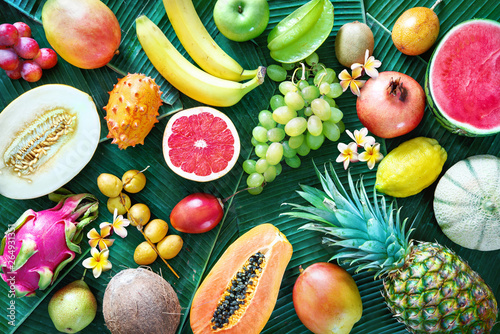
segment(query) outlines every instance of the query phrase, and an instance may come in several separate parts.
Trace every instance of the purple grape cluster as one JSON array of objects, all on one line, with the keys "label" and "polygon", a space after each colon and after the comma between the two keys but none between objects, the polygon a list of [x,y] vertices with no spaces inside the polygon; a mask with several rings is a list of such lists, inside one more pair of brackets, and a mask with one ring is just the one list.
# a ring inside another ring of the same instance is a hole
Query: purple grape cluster
[{"label": "purple grape cluster", "polygon": [[5,23],[0,25],[0,68],[6,71],[8,77],[15,80],[22,78],[29,82],[36,82],[42,77],[42,70],[49,69],[55,66],[58,60],[56,52],[49,48],[40,48],[38,43],[31,35],[31,28],[25,22],[17,22],[13,24]]}]

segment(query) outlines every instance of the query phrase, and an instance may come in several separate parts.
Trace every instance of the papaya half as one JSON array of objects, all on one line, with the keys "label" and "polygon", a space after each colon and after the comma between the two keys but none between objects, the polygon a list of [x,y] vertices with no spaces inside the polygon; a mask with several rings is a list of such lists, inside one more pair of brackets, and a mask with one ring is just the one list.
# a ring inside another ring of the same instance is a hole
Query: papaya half
[{"label": "papaya half", "polygon": [[273,224],[261,224],[248,231],[231,244],[213,267],[196,292],[193,301],[190,312],[190,323],[194,334],[210,333],[239,334],[256,334],[261,332],[269,319],[276,303],[283,275],[292,255],[292,246],[285,236]]}]

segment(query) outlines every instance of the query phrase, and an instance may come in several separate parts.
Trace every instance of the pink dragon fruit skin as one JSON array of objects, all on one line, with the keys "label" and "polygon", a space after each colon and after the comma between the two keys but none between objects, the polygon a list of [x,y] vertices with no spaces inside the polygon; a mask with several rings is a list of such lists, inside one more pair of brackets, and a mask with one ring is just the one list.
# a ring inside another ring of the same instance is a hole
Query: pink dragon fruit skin
[{"label": "pink dragon fruit skin", "polygon": [[57,205],[53,208],[37,212],[29,209],[7,230],[1,244],[0,252],[0,269],[4,272],[0,275],[14,290],[16,297],[29,296],[34,295],[37,289],[43,290],[55,281],[61,269],[75,258],[75,252],[80,254],[81,250],[78,245],[82,238],[82,229],[98,216],[98,201],[92,194],[79,194],[62,196]]}]

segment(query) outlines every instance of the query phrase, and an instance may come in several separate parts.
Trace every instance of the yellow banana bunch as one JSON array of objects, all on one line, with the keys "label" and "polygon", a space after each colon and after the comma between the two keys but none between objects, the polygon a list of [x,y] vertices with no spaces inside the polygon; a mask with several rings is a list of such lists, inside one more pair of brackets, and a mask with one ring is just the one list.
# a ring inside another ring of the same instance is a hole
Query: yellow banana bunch
[{"label": "yellow banana bunch", "polygon": [[240,81],[253,78],[257,73],[258,69],[252,70],[244,70],[242,66],[221,49],[212,38],[201,21],[191,0],[163,0],[164,5],[171,24],[178,38],[185,49],[191,57],[202,69],[211,74],[220,78],[235,81]]},{"label": "yellow banana bunch", "polygon": [[142,47],[149,59],[162,76],[181,92],[190,97],[198,101],[211,106],[226,107],[231,106],[239,102],[244,95],[256,87],[263,83],[265,74],[265,67],[259,67],[252,79],[243,83],[222,79],[206,72],[197,67],[185,58],[171,43],[160,29],[148,18],[144,14],[136,19],[136,29],[137,35]]}]

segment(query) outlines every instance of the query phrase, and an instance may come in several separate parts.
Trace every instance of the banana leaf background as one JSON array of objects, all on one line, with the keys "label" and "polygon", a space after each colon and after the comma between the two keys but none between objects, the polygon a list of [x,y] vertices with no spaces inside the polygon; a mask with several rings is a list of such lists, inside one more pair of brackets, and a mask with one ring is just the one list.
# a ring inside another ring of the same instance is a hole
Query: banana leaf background
[{"label": "banana leaf background", "polygon": [[[268,108],[268,100],[277,90],[277,84],[268,79],[233,107],[219,109],[230,117],[238,129],[242,147],[238,163],[226,176],[208,183],[197,183],[183,179],[170,171],[163,159],[161,141],[169,116],[177,110],[202,105],[180,94],[161,77],[148,60],[136,38],[134,19],[144,13],[162,29],[177,48],[189,58],[176,37],[160,0],[130,1],[105,1],[117,17],[123,30],[120,52],[107,67],[94,70],[81,70],[60,59],[57,67],[45,71],[41,80],[36,83],[9,79],[2,70],[0,76],[0,111],[25,91],[44,84],[55,83],[71,85],[91,95],[102,117],[110,91],[117,80],[127,73],[141,72],[155,78],[162,88],[165,103],[160,109],[160,121],[146,139],[145,144],[121,151],[106,138],[107,132],[105,121],[101,118],[101,142],[91,161],[66,187],[75,193],[90,192],[98,197],[101,204],[99,218],[86,228],[85,232],[105,221],[112,221],[112,216],[105,207],[106,199],[98,190],[96,180],[99,174],[105,172],[120,176],[127,170],[149,168],[145,173],[148,179],[145,190],[131,196],[132,203],[145,203],[150,207],[153,218],[168,219],[171,210],[176,203],[190,193],[205,192],[224,198],[246,187],[246,176],[242,168],[243,161],[252,155],[251,130],[256,125],[258,111]],[[189,322],[189,308],[197,287],[224,250],[239,236],[254,226],[267,222],[274,224],[285,234],[293,246],[294,252],[284,276],[275,309],[263,333],[308,333],[296,315],[292,301],[292,287],[299,273],[299,267],[330,259],[336,250],[322,245],[320,233],[297,230],[305,221],[279,215],[291,209],[281,203],[305,203],[296,193],[300,184],[320,186],[312,166],[332,161],[342,181],[346,185],[347,172],[334,161],[338,154],[337,143],[326,142],[321,148],[302,159],[302,165],[296,170],[284,165],[283,172],[257,196],[242,192],[226,203],[224,220],[212,231],[199,235],[182,234],[171,228],[169,233],[183,235],[184,247],[180,254],[168,262],[180,276],[178,280],[160,259],[150,266],[153,271],[161,273],[177,292],[182,309],[181,322],[177,333],[191,333]],[[401,54],[392,44],[390,32],[398,16],[407,9],[418,6],[432,7],[434,0],[400,1],[367,0],[363,1],[346,1],[334,0],[335,23],[331,34],[318,51],[320,61],[338,73],[343,69],[335,57],[334,42],[337,31],[344,24],[355,20],[367,22],[375,36],[375,57],[383,62],[380,70],[393,70],[409,74],[423,85],[427,63],[433,49],[419,57],[411,57]],[[396,202],[402,207],[401,215],[413,221],[413,239],[439,242],[453,249],[469,263],[491,287],[496,297],[500,298],[500,251],[482,252],[463,248],[450,241],[441,231],[433,216],[432,203],[435,184],[418,194]],[[89,247],[85,237],[81,244],[82,253],[62,271],[55,284],[43,291],[38,291],[36,297],[15,299],[15,327],[8,324],[8,285],[0,283],[0,333],[56,333],[47,311],[48,302],[53,293],[67,284],[82,277],[84,269],[81,263],[89,254]],[[242,43],[231,42],[218,32],[212,17],[215,0],[194,0],[195,6],[204,24],[220,46],[248,69],[275,63],[270,57],[266,44],[267,33],[282,19],[307,1],[269,0],[270,20],[266,31],[255,40]],[[419,136],[436,138],[449,154],[443,172],[460,160],[476,154],[491,154],[498,156],[500,152],[500,135],[478,138],[463,137],[450,133],[436,122],[427,108],[424,119],[415,130],[404,136],[389,140],[380,140],[385,154],[404,141]],[[363,316],[351,333],[407,333],[403,325],[398,323],[386,308],[380,292],[382,285],[380,280],[375,281],[371,273],[354,273],[352,268],[346,267],[358,284],[363,302]],[[89,271],[85,279],[99,302],[97,317],[83,332],[88,333],[107,333],[101,307],[106,285],[113,276],[123,269],[137,267],[133,260],[134,249],[144,239],[140,233],[129,226],[129,235],[124,239],[118,238],[110,249],[110,260],[114,267],[96,280]],[[434,9],[440,18],[441,28],[438,42],[447,31],[460,22],[473,18],[500,20],[500,2],[484,0],[446,0]],[[42,47],[49,47],[41,23],[41,11],[45,0],[10,0],[0,2],[0,23],[24,21],[32,27],[33,35]],[[0,229],[4,230],[27,209],[42,210],[55,205],[46,196],[31,200],[16,200],[0,197]],[[351,131],[362,127],[356,115],[355,96],[347,92],[335,100],[344,114],[344,122]],[[349,169],[355,180],[362,175],[367,189],[373,188],[376,171],[367,169],[366,164],[357,163]],[[349,143],[348,137],[344,132],[339,141]],[[498,324],[492,332],[500,333]]]}]

